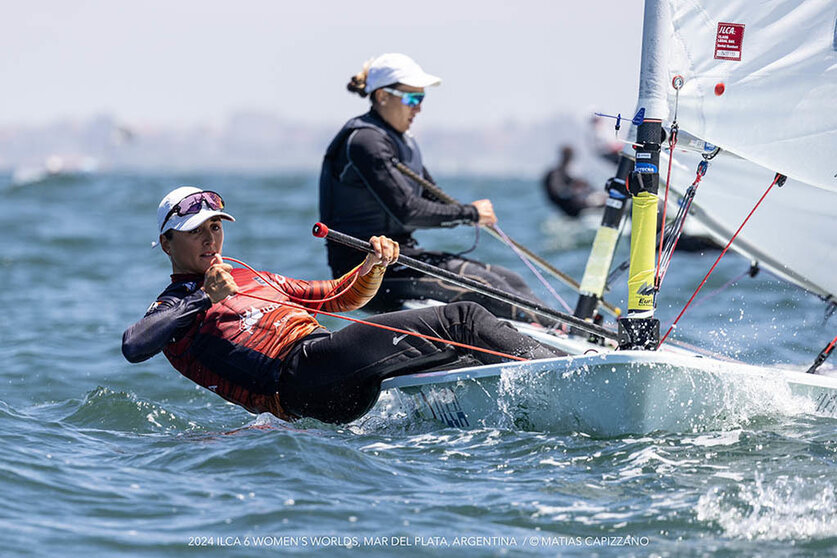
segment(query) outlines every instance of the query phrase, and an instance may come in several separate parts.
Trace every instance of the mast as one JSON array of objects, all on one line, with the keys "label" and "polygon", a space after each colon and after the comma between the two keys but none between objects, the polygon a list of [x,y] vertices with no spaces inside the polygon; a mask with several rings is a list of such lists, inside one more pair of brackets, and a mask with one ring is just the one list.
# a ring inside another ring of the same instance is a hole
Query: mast
[{"label": "mast", "polygon": [[619,235],[619,231],[625,212],[627,198],[626,185],[628,176],[633,169],[633,160],[623,152],[620,154],[616,175],[608,180],[605,186],[608,196],[601,222],[596,234],[579,289],[579,296],[574,315],[585,320],[592,320],[603,295]]},{"label": "mast", "polygon": [[660,146],[662,139],[662,120],[668,117],[666,93],[667,76],[665,58],[667,48],[665,41],[670,23],[670,14],[666,1],[646,0],[643,25],[642,54],[638,106],[645,108],[646,119],[637,128],[637,145],[634,169],[629,178],[629,187],[632,197],[632,217],[630,263],[628,283],[628,307],[627,316],[618,320],[619,349],[655,350],[659,343],[659,320],[654,318],[655,292],[654,276],[659,173]]}]

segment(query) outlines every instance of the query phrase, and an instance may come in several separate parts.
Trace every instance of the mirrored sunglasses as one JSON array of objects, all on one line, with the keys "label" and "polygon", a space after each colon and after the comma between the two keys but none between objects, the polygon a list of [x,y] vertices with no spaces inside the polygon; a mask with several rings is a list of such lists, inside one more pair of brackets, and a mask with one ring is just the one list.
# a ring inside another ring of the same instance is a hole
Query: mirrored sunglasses
[{"label": "mirrored sunglasses", "polygon": [[169,219],[174,215],[183,216],[196,214],[200,212],[204,203],[210,209],[216,211],[222,210],[225,206],[223,199],[219,194],[213,191],[203,191],[192,194],[185,197],[172,207],[166,216],[161,227],[161,231]]},{"label": "mirrored sunglasses", "polygon": [[384,91],[401,98],[401,103],[409,107],[415,107],[420,105],[425,97],[425,92],[406,92],[391,88],[385,87]]}]

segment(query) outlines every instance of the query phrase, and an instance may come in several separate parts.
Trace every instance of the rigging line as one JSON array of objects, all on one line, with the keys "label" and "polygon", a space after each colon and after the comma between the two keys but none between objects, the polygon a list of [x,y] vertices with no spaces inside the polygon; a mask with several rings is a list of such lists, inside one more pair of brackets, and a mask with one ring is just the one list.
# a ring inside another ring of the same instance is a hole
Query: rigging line
[{"label": "rigging line", "polygon": [[512,243],[510,238],[501,230],[499,226],[495,225],[494,227],[501,236],[506,244],[514,251],[523,262],[547,289],[550,293],[564,308],[568,312],[572,314],[573,310],[567,303],[554,289],[543,276],[515,245]]},{"label": "rigging line", "polygon": [[785,178],[783,175],[777,173],[770,185],[732,236],[711,267],[697,288],[660,341],[658,348],[664,343],[666,339],[676,326],[678,322],[703,286],[731,245],[748,221],[774,186],[778,183],[784,184]]},{"label": "rigging line", "polygon": [[724,285],[705,295],[699,299],[694,303],[693,308],[699,306],[703,304],[707,301],[713,298],[751,273],[750,267],[747,270],[734,278],[730,280]]},{"label": "rigging line", "polygon": [[[366,325],[402,334],[408,335],[463,348],[468,350],[481,352],[517,361],[528,361],[528,359],[484,348],[473,346],[420,333],[375,323],[334,313],[323,311],[319,311],[316,313],[332,317],[341,319],[352,322]],[[279,301],[262,297],[244,292],[239,292],[238,295],[276,304],[282,305],[308,312],[309,309],[291,302]],[[276,290],[283,294],[283,292],[274,286]]]},{"label": "rigging line", "polygon": [[[666,180],[665,194],[662,217],[662,222],[660,228],[659,249],[655,274],[654,286],[656,291],[659,292],[664,274],[663,267],[663,252],[667,241],[666,228],[666,216],[670,186],[671,171],[679,128],[677,118],[679,107],[679,92],[684,83],[682,75],[677,75],[672,78],[671,84],[675,91],[674,117],[671,126],[669,137],[669,156]],[[674,245],[676,245],[679,235],[682,230],[682,220],[681,225],[674,238]],[[666,256],[669,262],[674,249],[672,245],[671,252]],[[670,234],[675,232],[673,227]],[[682,212],[678,211],[678,218]]]},{"label": "rigging line", "polygon": [[837,335],[828,346],[821,351],[807,372],[813,374],[825,361],[830,355],[834,348],[837,343]]},{"label": "rigging line", "polygon": [[691,186],[687,189],[669,233],[666,236],[666,245],[662,251],[662,262],[658,262],[660,273],[659,282],[656,284],[659,289],[670,265],[672,257],[680,238],[681,238],[686,218],[690,209],[697,190],[708,169],[709,165],[708,161],[704,160],[699,163],[696,172],[696,176]]},{"label": "rigging line", "polygon": [[661,281],[660,273],[662,256],[665,237],[665,229],[668,195],[669,197],[670,181],[672,164],[674,156],[674,150],[676,146],[678,126],[676,120],[676,112],[675,114],[675,120],[672,124],[669,139],[669,148],[668,167],[666,179],[664,201],[660,231],[659,252],[658,250],[657,266],[655,270],[655,282],[654,280],[655,289],[659,290]]},{"label": "rigging line", "polygon": [[658,261],[659,275],[657,285],[659,289],[669,266],[678,241],[682,233],[686,213],[691,203],[690,199],[684,198],[671,225],[665,227],[665,240],[662,244],[660,257]]}]

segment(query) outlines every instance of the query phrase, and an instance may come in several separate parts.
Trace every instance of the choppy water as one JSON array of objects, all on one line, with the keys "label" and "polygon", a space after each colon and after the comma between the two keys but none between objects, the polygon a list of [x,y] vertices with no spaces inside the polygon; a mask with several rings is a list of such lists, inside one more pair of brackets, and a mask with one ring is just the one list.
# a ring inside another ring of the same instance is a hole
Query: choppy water
[{"label": "choppy water", "polygon": [[[740,555],[781,556],[837,555],[837,421],[798,413],[743,416],[719,430],[595,439],[582,432],[539,432],[512,428],[463,431],[372,416],[342,428],[306,421],[291,426],[265,416],[255,417],[184,380],[162,357],[131,366],[120,357],[120,336],[167,283],[168,266],[159,250],[153,250],[155,204],[174,185],[193,183],[222,192],[238,222],[227,226],[226,254],[260,267],[303,278],[327,277],[322,245],[308,233],[317,216],[315,172],[305,177],[191,176],[86,176],[18,186],[0,177],[2,302],[7,316],[0,324],[0,494],[0,552],[13,556],[212,555],[260,556],[277,554],[371,556],[659,555],[663,556]],[[823,328],[820,302],[763,274],[694,308],[681,323],[679,337],[766,367],[778,362],[806,368],[833,333],[833,321]],[[581,245],[555,254],[538,227],[550,214],[534,181],[461,178],[442,182],[461,199],[492,198],[506,232],[579,278],[587,255]],[[675,316],[711,262],[713,255],[676,254],[658,313],[664,324]],[[422,234],[423,244],[453,249],[470,246],[473,231],[462,229]],[[476,254],[527,273],[512,253],[486,236]],[[707,288],[718,287],[747,268],[747,263],[731,255],[720,267]],[[617,303],[625,288],[617,288],[611,298]]]}]

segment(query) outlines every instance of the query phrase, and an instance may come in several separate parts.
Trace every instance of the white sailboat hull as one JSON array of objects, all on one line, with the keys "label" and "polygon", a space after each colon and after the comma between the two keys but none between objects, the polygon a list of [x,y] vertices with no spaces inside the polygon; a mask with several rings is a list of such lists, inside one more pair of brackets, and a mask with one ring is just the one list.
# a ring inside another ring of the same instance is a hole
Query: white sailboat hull
[{"label": "white sailboat hull", "polygon": [[388,379],[382,385],[384,395],[378,405],[390,405],[390,410],[457,428],[509,427],[558,432],[579,432],[604,437],[660,431],[685,432],[739,428],[755,420],[803,414],[822,415],[837,418],[837,379],[785,370],[768,369],[696,356],[653,352],[626,351],[586,356],[579,356],[411,375]]}]

